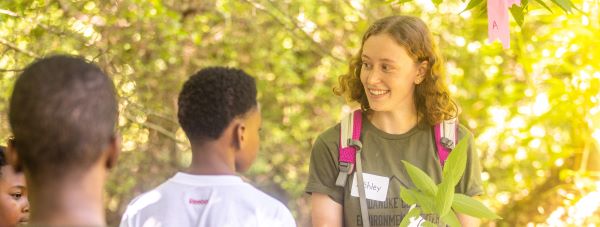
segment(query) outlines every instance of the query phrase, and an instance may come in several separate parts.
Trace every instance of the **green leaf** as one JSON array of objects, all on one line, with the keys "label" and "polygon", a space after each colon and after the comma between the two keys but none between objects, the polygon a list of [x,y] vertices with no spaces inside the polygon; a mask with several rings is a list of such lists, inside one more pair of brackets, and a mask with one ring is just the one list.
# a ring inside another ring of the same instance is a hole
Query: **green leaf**
[{"label": "green leaf", "polygon": [[453,202],[454,192],[454,185],[451,185],[451,182],[449,181],[444,180],[440,185],[439,187],[438,194],[436,194],[435,199],[435,208],[439,215],[441,216],[445,216],[449,212]]},{"label": "green leaf", "polygon": [[511,8],[510,6],[510,11],[513,16],[513,17],[519,26],[522,27],[522,25],[524,21],[524,16],[523,11],[524,9],[525,8],[514,5]]},{"label": "green leaf", "polygon": [[552,2],[553,2],[561,8],[564,12],[569,13],[571,12],[571,9],[573,5],[571,1],[569,0],[552,0]]},{"label": "green leaf", "polygon": [[441,219],[443,222],[451,227],[461,227],[461,224],[454,211],[450,211],[450,212],[443,216],[441,216]]},{"label": "green leaf", "polygon": [[548,5],[546,4],[541,0],[534,0],[537,2],[545,8],[552,13],[552,11]]},{"label": "green leaf", "polygon": [[416,207],[415,207],[411,209],[410,209],[408,213],[404,217],[401,222],[399,226],[400,227],[406,227],[410,224],[410,220],[411,218],[419,216],[421,213],[420,208]]},{"label": "green leaf", "polygon": [[416,199],[409,193],[409,190],[401,186],[400,187],[400,196],[402,200],[406,203],[410,205],[412,205],[416,203]]},{"label": "green leaf", "polygon": [[443,1],[441,0],[432,0],[433,3],[437,6]]},{"label": "green leaf", "polygon": [[456,193],[454,196],[454,200],[452,204],[452,208],[458,212],[469,215],[475,217],[485,219],[501,219],[501,217],[497,215],[483,204],[479,201],[463,194]]},{"label": "green leaf", "polygon": [[435,183],[433,181],[427,174],[417,167],[403,160],[402,162],[403,162],[410,178],[417,188],[422,191],[431,196],[432,196],[436,195],[437,191],[437,187]]},{"label": "green leaf", "polygon": [[433,213],[435,206],[435,205],[434,201],[432,197],[424,194],[424,193],[409,189],[408,192],[412,197],[416,199],[417,205],[419,205],[424,213]]},{"label": "green leaf", "polygon": [[426,221],[424,222],[423,222],[422,226],[425,227],[436,227],[439,226],[431,222],[427,221]]},{"label": "green leaf", "polygon": [[449,155],[447,160],[443,169],[443,181],[450,181],[450,186],[454,187],[458,183],[462,176],[464,172],[466,165],[467,157],[468,141],[468,137],[465,136],[460,140],[456,146]]},{"label": "green leaf", "polygon": [[470,0],[465,9],[462,11],[460,12],[462,13],[466,11],[470,10],[477,6],[483,2],[483,0]]}]

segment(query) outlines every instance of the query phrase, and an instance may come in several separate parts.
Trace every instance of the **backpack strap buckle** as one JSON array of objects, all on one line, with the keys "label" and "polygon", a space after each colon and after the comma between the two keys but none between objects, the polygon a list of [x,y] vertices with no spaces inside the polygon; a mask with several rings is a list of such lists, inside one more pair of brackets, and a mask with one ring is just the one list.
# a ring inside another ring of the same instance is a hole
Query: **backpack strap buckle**
[{"label": "backpack strap buckle", "polygon": [[348,143],[347,141],[348,146],[353,147],[357,150],[355,151],[358,152],[362,149],[362,144],[360,140],[350,139],[348,139]]},{"label": "backpack strap buckle", "polygon": [[338,176],[336,180],[336,185],[341,187],[345,187],[348,177],[353,171],[354,169],[354,163],[344,162],[340,162],[339,164],[340,170],[338,174]]},{"label": "backpack strap buckle", "polygon": [[450,139],[446,137],[442,137],[444,138],[441,138],[440,142],[445,148],[452,149],[454,148],[454,141],[453,141]]},{"label": "backpack strap buckle", "polygon": [[456,118],[452,118],[454,119],[444,120],[441,126],[441,131],[442,137],[439,142],[446,148],[450,150],[453,150],[455,146],[455,143],[457,136],[456,137],[458,127],[457,120]]}]

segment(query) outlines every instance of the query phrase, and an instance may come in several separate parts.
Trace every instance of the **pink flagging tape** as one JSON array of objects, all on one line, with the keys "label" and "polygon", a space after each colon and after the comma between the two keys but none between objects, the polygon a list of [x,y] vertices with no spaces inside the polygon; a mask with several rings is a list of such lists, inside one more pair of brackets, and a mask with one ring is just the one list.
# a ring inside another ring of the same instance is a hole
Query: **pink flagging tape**
[{"label": "pink flagging tape", "polygon": [[500,40],[502,44],[504,49],[510,48],[509,16],[508,11],[513,4],[520,5],[520,0],[488,0],[487,4],[488,20],[488,40],[490,43],[498,39]]}]

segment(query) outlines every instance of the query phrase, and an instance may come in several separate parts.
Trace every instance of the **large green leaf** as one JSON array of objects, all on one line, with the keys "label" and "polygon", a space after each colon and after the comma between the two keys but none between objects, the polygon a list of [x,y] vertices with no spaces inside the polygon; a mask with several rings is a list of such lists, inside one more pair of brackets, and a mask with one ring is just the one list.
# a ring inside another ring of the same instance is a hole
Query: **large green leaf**
[{"label": "large green leaf", "polygon": [[501,219],[501,217],[497,215],[483,204],[479,201],[463,194],[456,193],[454,196],[454,200],[452,204],[452,208],[458,212],[479,218],[492,219]]},{"label": "large green leaf", "polygon": [[434,199],[430,196],[424,194],[424,193],[409,189],[407,191],[410,195],[416,199],[417,203],[422,209],[423,213],[433,213],[435,206]]},{"label": "large green leaf", "polygon": [[570,13],[573,5],[571,1],[567,0],[552,0],[552,2],[553,2],[557,5],[567,13]]},{"label": "large green leaf", "polygon": [[548,5],[546,4],[541,0],[534,0],[537,2],[545,8],[552,13],[552,11]]},{"label": "large green leaf", "polygon": [[427,174],[417,167],[403,160],[404,165],[408,173],[408,174],[412,181],[418,189],[424,192],[428,195],[432,196],[436,195],[437,191],[437,187],[435,183],[433,181]]},{"label": "large green leaf", "polygon": [[513,5],[513,6],[509,8],[512,15],[515,20],[519,26],[523,26],[522,25],[524,21],[524,6],[518,7],[520,6]]},{"label": "large green leaf", "polygon": [[416,203],[416,199],[412,196],[408,189],[404,188],[405,187],[400,186],[400,196],[402,200],[406,203],[410,205],[412,205]]},{"label": "large green leaf", "polygon": [[467,157],[468,141],[468,137],[464,136],[458,143],[452,151],[448,157],[443,170],[443,181],[449,181],[451,186],[455,186],[461,178],[464,172],[466,165]]},{"label": "large green leaf", "polygon": [[438,192],[435,197],[435,210],[440,216],[444,216],[449,212],[453,202],[454,192],[454,186],[453,184],[452,186],[450,181],[445,180],[439,185],[439,189]]},{"label": "large green leaf", "polygon": [[404,217],[399,226],[400,227],[406,227],[410,224],[410,220],[411,218],[419,216],[421,213],[421,212],[420,208],[416,207],[413,208],[409,210],[409,211]]},{"label": "large green leaf", "polygon": [[422,226],[425,227],[436,227],[439,226],[431,222],[427,221],[426,221],[424,222],[423,222]]},{"label": "large green leaf", "polygon": [[469,2],[466,7],[461,13],[472,9],[477,6],[483,2],[483,0],[473,0],[469,1]]},{"label": "large green leaf", "polygon": [[461,224],[455,213],[452,210],[445,215],[440,217],[443,222],[451,227],[460,227],[461,225]]}]

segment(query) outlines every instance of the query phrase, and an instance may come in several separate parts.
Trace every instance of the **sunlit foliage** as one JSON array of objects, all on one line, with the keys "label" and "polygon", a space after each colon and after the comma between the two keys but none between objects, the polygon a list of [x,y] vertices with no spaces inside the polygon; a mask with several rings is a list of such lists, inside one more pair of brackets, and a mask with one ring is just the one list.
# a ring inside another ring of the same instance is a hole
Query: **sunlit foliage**
[{"label": "sunlit foliage", "polygon": [[477,149],[482,159],[485,194],[480,199],[504,218],[496,223],[501,226],[548,225],[586,225],[600,222],[600,167],[600,65],[596,63],[600,58],[600,18],[598,0],[574,0],[574,8],[568,14],[551,1],[532,1],[520,11],[524,21],[511,19],[511,48],[504,50],[498,42],[488,43],[485,1],[464,12],[468,2],[419,0],[405,1],[308,0],[304,1],[230,0],[119,0],[113,1],[13,0],[0,2],[0,138],[6,138],[11,132],[6,120],[7,103],[15,78],[24,66],[36,58],[55,53],[77,54],[97,63],[111,75],[121,95],[119,128],[123,138],[123,154],[106,187],[108,224],[116,224],[129,201],[135,196],[159,184],[190,161],[189,146],[176,121],[176,98],[181,85],[189,75],[204,66],[225,65],[241,67],[257,77],[264,119],[261,152],[253,168],[244,176],[265,191],[287,203],[301,225],[308,225],[309,203],[303,189],[307,176],[310,147],[317,134],[337,122],[343,110],[349,110],[342,99],[333,95],[331,88],[336,84],[337,76],[345,72],[348,60],[358,49],[361,36],[369,24],[378,18],[394,14],[407,14],[421,17],[430,27],[446,60],[447,81],[462,110],[459,120],[475,134]]}]

